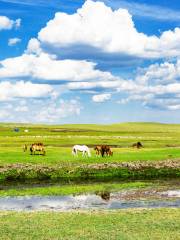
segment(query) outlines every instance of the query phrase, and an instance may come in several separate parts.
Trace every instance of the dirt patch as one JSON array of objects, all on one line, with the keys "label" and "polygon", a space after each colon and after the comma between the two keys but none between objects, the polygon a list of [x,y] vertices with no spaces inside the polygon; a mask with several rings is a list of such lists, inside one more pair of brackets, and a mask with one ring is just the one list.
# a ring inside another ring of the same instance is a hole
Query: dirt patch
[{"label": "dirt patch", "polygon": [[116,168],[127,168],[131,170],[141,170],[146,168],[150,168],[161,169],[166,168],[179,169],[180,171],[180,160],[178,159],[174,160],[159,161],[155,162],[142,162],[142,161],[131,163],[127,162],[121,163],[109,163],[97,164],[93,164],[86,166],[88,165],[83,165],[85,168],[85,166],[89,168],[99,169]]}]

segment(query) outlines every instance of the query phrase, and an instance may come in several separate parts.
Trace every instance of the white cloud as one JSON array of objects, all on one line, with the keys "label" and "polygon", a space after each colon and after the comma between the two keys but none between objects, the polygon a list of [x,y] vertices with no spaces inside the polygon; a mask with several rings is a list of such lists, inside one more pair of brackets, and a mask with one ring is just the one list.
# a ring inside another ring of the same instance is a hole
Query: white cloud
[{"label": "white cloud", "polygon": [[[26,50],[24,54],[18,57],[10,58],[0,61],[0,80],[9,80],[0,83],[0,98],[1,104],[7,101],[16,102],[12,107],[9,105],[1,109],[2,113],[2,118],[11,120],[10,111],[20,121],[49,122],[47,121],[57,122],[61,119],[70,116],[79,114],[81,110],[81,105],[77,100],[63,101],[58,101],[57,97],[60,91],[68,92],[73,91],[78,91],[78,94],[84,91],[93,94],[92,101],[101,103],[110,100],[113,94],[119,95],[119,103],[124,104],[131,102],[137,102],[147,107],[175,110],[180,109],[180,59],[175,63],[167,61],[163,63],[153,64],[146,68],[139,70],[133,80],[131,79],[126,80],[116,76],[106,71],[98,70],[98,64],[85,60],[58,59],[56,55],[49,55],[47,47],[45,52],[44,44],[49,44],[54,47],[69,47],[75,45],[88,45],[97,48],[102,52],[109,53],[126,54],[144,57],[155,57],[174,56],[179,55],[180,51],[179,41],[180,39],[180,29],[177,28],[173,31],[164,32],[159,38],[155,36],[148,36],[137,31],[130,15],[127,10],[121,9],[114,11],[101,3],[88,0],[76,13],[71,15],[63,13],[57,13],[54,19],[49,22],[45,28],[40,31],[38,39],[34,38],[30,39]],[[26,82],[17,80],[21,78],[35,82],[46,82],[53,85]],[[14,27],[20,26],[20,20],[12,23]],[[28,101],[24,103],[16,103],[19,98]],[[36,99],[44,98],[42,103]],[[12,79],[16,79],[16,83],[11,83]],[[22,118],[24,112],[28,115]],[[22,113],[20,118],[17,113]],[[32,98],[36,100],[32,104]],[[46,99],[51,99],[45,103]]]},{"label": "white cloud", "polygon": [[38,56],[33,54],[24,54],[18,57],[6,59],[0,62],[1,66],[0,71],[0,78],[28,77],[36,79],[49,80],[60,80],[69,81],[96,80],[100,80],[104,79],[109,80],[115,78],[108,72],[103,72],[99,70],[95,69],[96,65],[95,63],[89,62],[84,60],[80,61],[72,60],[56,60],[55,57],[44,53],[42,53]]},{"label": "white cloud", "polygon": [[79,82],[71,82],[67,84],[67,87],[71,90],[84,90],[99,89],[99,88],[101,89],[105,89],[112,88],[117,89],[117,87],[119,87],[121,83],[121,80],[117,80],[115,81],[105,81],[89,82],[83,82],[85,81]]},{"label": "white cloud", "polygon": [[50,103],[45,107],[42,108],[37,114],[37,120],[35,121],[42,122],[57,122],[64,118],[74,115],[79,115],[82,107],[81,108],[81,104],[76,100],[71,100],[67,101],[61,100],[59,102],[53,103],[55,102]]},{"label": "white cloud", "polygon": [[81,8],[76,11],[78,12],[73,14],[61,13],[62,12],[56,13],[55,18],[47,23],[47,26],[39,31],[38,38],[42,44],[47,44],[53,47],[58,47],[60,48],[73,46],[77,45],[94,47],[106,53],[114,53],[125,54],[147,58],[157,58],[179,56],[180,54],[180,48],[179,44],[180,38],[180,28],[175,28],[174,31],[164,31],[160,37],[154,36],[147,36],[146,34],[138,32],[133,22],[132,17],[126,9],[119,9],[114,11],[101,2],[95,2],[91,0],[87,0]]},{"label": "white cloud", "polygon": [[11,46],[13,46],[22,41],[21,40],[20,38],[10,38],[8,41],[8,45]]},{"label": "white cloud", "polygon": [[13,28],[13,27],[18,28],[20,27],[21,23],[21,19],[18,19],[14,21],[15,20],[12,20],[5,16],[0,16],[0,30],[9,30]]},{"label": "white cloud", "polygon": [[111,94],[100,94],[98,95],[94,95],[92,98],[93,101],[96,102],[100,103],[104,102],[108,100],[110,100],[111,96]]},{"label": "white cloud", "polygon": [[80,102],[74,99],[68,100],[65,101],[61,99],[55,102],[51,99],[47,99],[45,102],[37,99],[31,100],[27,100],[27,98],[25,102],[24,99],[22,104],[20,100],[16,100],[10,103],[12,104],[7,104],[1,105],[0,114],[0,120],[3,122],[9,122],[38,123],[58,123],[67,118],[71,116],[77,116],[79,115],[82,108]]},{"label": "white cloud", "polygon": [[153,108],[158,108],[170,110],[178,110],[180,103],[180,61],[178,60],[174,63],[170,62],[166,62],[159,64],[153,64],[146,68],[140,69],[134,81],[134,88],[125,89],[119,88],[119,92],[124,92],[128,96],[117,101],[121,104],[126,104],[130,102],[138,101],[145,106]]},{"label": "white cloud", "polygon": [[16,29],[20,27],[21,25],[21,19],[19,19],[21,18],[17,19],[14,21],[14,25]]},{"label": "white cloud", "polygon": [[42,51],[41,47],[40,46],[40,42],[35,38],[33,38],[29,40],[26,52],[28,54],[35,54],[39,55]]},{"label": "white cloud", "polygon": [[137,75],[136,80],[138,82],[142,84],[148,84],[146,83],[157,84],[162,84],[173,83],[180,79],[180,60],[176,60],[178,61],[175,63],[170,62],[166,62],[159,64],[158,63],[154,64],[151,65],[146,68],[140,70],[140,73]]},{"label": "white cloud", "polygon": [[13,83],[6,81],[0,83],[0,101],[7,101],[12,100],[16,98],[36,98],[49,97],[53,97],[54,91],[54,90],[51,86],[43,84],[34,84],[30,82],[27,82],[19,81],[13,84]]}]

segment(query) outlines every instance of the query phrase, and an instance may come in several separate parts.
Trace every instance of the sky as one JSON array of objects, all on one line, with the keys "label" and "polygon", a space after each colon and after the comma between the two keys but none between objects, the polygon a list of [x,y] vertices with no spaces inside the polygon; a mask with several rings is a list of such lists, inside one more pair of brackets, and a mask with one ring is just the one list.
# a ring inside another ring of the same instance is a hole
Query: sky
[{"label": "sky", "polygon": [[161,0],[97,0],[53,0],[49,1],[45,0],[0,0],[0,122],[39,123],[59,124],[70,123],[98,123],[107,124],[121,122],[149,122],[180,123],[180,4],[178,0],[169,1]]}]

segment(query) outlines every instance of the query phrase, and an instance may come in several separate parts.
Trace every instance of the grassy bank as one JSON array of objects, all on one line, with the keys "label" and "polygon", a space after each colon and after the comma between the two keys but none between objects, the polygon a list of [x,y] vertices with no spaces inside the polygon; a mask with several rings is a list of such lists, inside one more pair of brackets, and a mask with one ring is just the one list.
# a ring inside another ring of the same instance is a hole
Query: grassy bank
[{"label": "grassy bank", "polygon": [[89,180],[99,181],[112,180],[126,180],[130,179],[132,180],[147,179],[176,178],[180,177],[180,161],[164,161],[162,162],[149,162],[121,163],[114,163],[77,165],[70,165],[62,166],[57,165],[52,167],[44,165],[19,164],[2,166],[0,169],[0,182],[19,182],[30,181],[28,182],[37,181],[55,181],[64,182],[75,181],[73,182],[83,181],[85,182]]},{"label": "grassy bank", "polygon": [[43,186],[39,187],[36,185],[30,187],[25,185],[11,186],[4,186],[0,191],[0,197],[13,196],[60,196],[64,195],[83,194],[91,193],[104,192],[111,192],[124,190],[133,189],[142,189],[152,187],[162,187],[166,186],[166,183],[150,182],[141,182],[137,181],[139,182],[113,183],[106,183],[102,182],[99,184],[95,183],[87,184],[77,184],[59,185],[55,185]]},{"label": "grassy bank", "polygon": [[131,240],[148,240],[152,239],[161,240],[166,240],[179,239],[180,233],[180,209],[158,209],[154,210],[127,210],[112,212],[114,211],[106,212],[90,212],[86,213],[80,212],[63,213],[47,212],[26,213],[6,212],[0,212],[0,224],[1,232],[0,239],[5,240],[33,239],[44,240],[44,239],[59,240],[92,240],[96,239],[101,240],[115,240],[119,239],[124,240],[126,239]]}]

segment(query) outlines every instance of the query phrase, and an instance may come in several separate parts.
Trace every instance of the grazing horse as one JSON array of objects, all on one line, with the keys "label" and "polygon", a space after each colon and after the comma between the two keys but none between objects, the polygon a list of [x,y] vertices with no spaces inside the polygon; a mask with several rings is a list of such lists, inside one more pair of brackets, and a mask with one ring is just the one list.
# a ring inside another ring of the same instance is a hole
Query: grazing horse
[{"label": "grazing horse", "polygon": [[114,155],[113,154],[113,153],[109,146],[105,145],[100,145],[102,146],[97,146],[93,149],[96,151],[96,155],[100,155],[100,153],[103,158],[105,155],[110,156]]},{"label": "grazing horse", "polygon": [[96,156],[100,156],[101,152],[101,146],[97,146],[93,149],[96,151]]},{"label": "grazing horse", "polygon": [[85,145],[75,145],[74,147],[73,145],[72,152],[73,155],[78,155],[78,151],[81,152],[82,152],[82,156],[86,156],[86,154],[89,158],[91,156],[90,149]]},{"label": "grazing horse", "polygon": [[31,145],[30,148],[31,155],[35,155],[36,151],[39,152],[41,152],[43,156],[44,154],[45,156],[45,151],[43,143],[35,143]]},{"label": "grazing horse", "polygon": [[102,145],[101,148],[101,154],[103,158],[105,154],[108,156],[112,156],[113,154],[113,153],[110,148],[110,147],[106,145]]},{"label": "grazing horse", "polygon": [[23,147],[23,151],[26,152],[27,150],[27,144],[24,144]]},{"label": "grazing horse", "polygon": [[139,149],[143,147],[142,143],[140,142],[136,142],[138,143],[135,143],[131,146],[138,149]]}]

